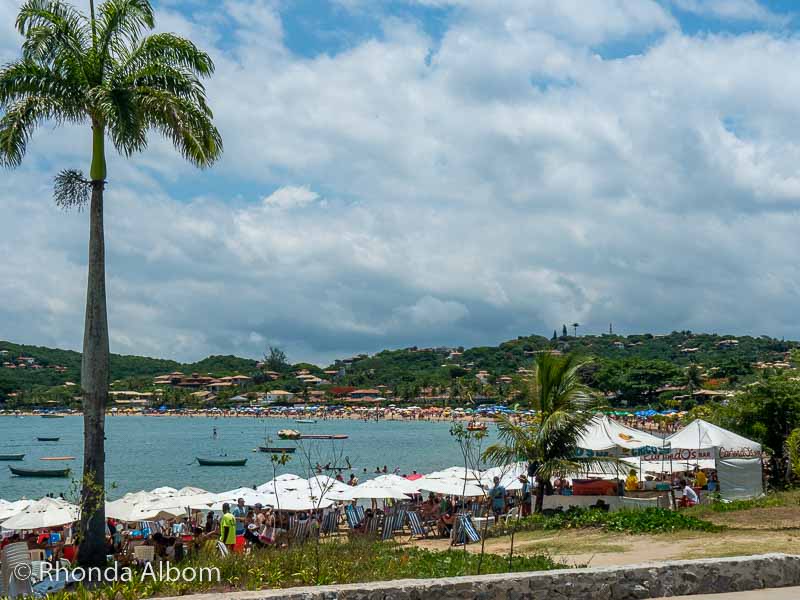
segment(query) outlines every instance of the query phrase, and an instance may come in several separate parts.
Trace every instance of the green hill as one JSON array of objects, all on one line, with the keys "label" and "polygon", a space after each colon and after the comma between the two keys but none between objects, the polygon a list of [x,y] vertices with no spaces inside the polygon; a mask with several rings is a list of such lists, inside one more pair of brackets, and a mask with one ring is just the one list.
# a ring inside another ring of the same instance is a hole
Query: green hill
[{"label": "green hill", "polygon": [[[518,369],[530,367],[537,351],[577,352],[592,359],[592,365],[585,370],[584,378],[588,384],[599,390],[633,402],[651,397],[658,388],[667,384],[684,384],[688,365],[695,364],[706,379],[724,386],[735,386],[756,377],[755,362],[783,362],[788,351],[798,347],[799,343],[762,336],[724,336],[683,331],[664,335],[643,334],[626,336],[610,335],[566,336],[550,339],[540,336],[521,336],[498,345],[469,348],[410,348],[390,350],[339,360],[326,368],[344,373],[331,380],[337,386],[370,387],[385,385],[399,397],[413,397],[422,388],[452,389],[454,381],[475,386],[477,371],[487,371],[485,379],[500,395],[498,377],[515,375]],[[80,356],[78,352],[0,341],[3,361],[19,364],[20,357],[29,357],[37,367],[0,368],[0,399],[14,391],[45,389],[80,380]],[[212,374],[216,376],[257,373],[257,361],[233,356],[211,356],[197,362],[185,364],[170,360],[137,356],[111,355],[112,379],[136,389],[147,385],[153,376],[179,370],[185,373]],[[258,387],[292,386],[292,392],[301,386],[289,371],[303,367],[322,376],[320,367],[303,363],[282,369],[287,374],[276,382],[269,383],[264,377],[255,377]]]}]

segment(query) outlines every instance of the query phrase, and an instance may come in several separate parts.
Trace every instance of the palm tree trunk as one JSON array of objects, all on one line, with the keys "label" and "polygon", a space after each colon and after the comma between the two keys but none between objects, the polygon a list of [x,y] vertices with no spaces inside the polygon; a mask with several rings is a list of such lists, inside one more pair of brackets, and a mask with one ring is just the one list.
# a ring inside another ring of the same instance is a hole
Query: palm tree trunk
[{"label": "palm tree trunk", "polygon": [[538,514],[542,512],[543,506],[543,501],[545,493],[545,487],[540,483],[542,482],[537,482],[536,495],[535,505],[534,512]]},{"label": "palm tree trunk", "polygon": [[104,465],[105,461],[104,442],[105,409],[108,397],[109,373],[109,349],[105,281],[105,261],[103,211],[103,197],[104,181],[93,178],[90,211],[90,229],[87,294],[81,375],[81,384],[83,392],[84,436],[84,456],[81,498],[81,516],[78,561],[83,566],[104,566],[106,561],[105,536],[105,480]]}]

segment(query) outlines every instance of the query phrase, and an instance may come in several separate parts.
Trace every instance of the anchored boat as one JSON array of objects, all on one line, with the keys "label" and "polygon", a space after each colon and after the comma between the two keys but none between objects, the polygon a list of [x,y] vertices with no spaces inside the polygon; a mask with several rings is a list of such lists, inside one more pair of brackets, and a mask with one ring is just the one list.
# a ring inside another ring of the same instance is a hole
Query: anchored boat
[{"label": "anchored boat", "polygon": [[301,424],[316,424],[317,421],[313,419],[296,419],[295,422]]},{"label": "anchored boat", "polygon": [[45,414],[40,416],[43,418],[54,419],[60,418],[64,418],[64,415],[52,414]]},{"label": "anchored boat", "polygon": [[61,437],[37,437],[37,440],[41,442],[52,442],[59,441]]},{"label": "anchored boat", "polygon": [[23,452],[22,454],[0,454],[0,461],[22,461],[25,455]]},{"label": "anchored boat", "polygon": [[239,459],[235,458],[220,457],[216,458],[205,458],[197,457],[196,459],[201,466],[245,466],[248,459],[246,458]]},{"label": "anchored boat", "polygon": [[293,447],[277,447],[263,446],[259,446],[259,451],[265,453],[283,454],[284,453],[294,453],[297,449]]},{"label": "anchored boat", "polygon": [[466,427],[467,431],[488,431],[488,425],[484,423],[474,421],[469,423]]},{"label": "anchored boat", "polygon": [[46,478],[68,477],[71,471],[69,468],[63,469],[27,469],[17,468],[9,466],[9,468],[12,474],[21,477],[37,477],[41,478],[48,477]]}]

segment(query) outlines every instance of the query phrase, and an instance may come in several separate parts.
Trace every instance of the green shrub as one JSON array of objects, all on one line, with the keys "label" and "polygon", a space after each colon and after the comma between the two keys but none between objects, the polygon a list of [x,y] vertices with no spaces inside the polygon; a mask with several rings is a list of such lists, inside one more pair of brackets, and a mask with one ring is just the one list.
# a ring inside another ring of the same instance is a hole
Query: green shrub
[{"label": "green shrub", "polygon": [[[721,527],[681,511],[677,511],[655,508],[649,508],[641,510],[623,510],[616,512],[606,512],[594,509],[584,509],[575,508],[551,516],[533,515],[520,519],[516,525],[517,531],[574,529],[587,528],[600,528],[611,531],[635,534],[656,533],[667,533],[677,531],[720,531]],[[514,520],[502,523],[486,532],[488,536],[508,535],[515,528]]]},{"label": "green shrub", "polygon": [[[232,555],[222,559],[213,552],[204,553],[175,565],[182,568],[218,567],[221,583],[174,583],[154,581],[134,576],[132,582],[111,584],[89,590],[83,589],[49,596],[47,600],[124,600],[205,592],[235,590],[252,590],[309,585],[322,585],[411,578],[433,578],[476,574],[480,558],[478,554],[455,549],[444,551],[435,551],[413,547],[401,547],[393,543],[364,540],[347,541],[326,541],[318,545],[313,543],[281,549],[256,550],[246,555]],[[514,557],[510,568],[507,556],[484,554],[480,573],[496,573],[560,569],[569,567],[542,554]]]}]

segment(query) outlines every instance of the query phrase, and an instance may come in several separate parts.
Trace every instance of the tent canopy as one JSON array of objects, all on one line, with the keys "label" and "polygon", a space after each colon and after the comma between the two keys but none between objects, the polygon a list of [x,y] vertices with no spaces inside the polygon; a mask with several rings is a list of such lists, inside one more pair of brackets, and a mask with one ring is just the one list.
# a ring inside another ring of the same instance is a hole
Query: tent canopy
[{"label": "tent canopy", "polygon": [[673,449],[700,449],[723,448],[730,450],[748,449],[757,452],[762,452],[760,444],[701,419],[697,419],[684,428],[667,438]]},{"label": "tent canopy", "polygon": [[579,440],[578,447],[587,450],[597,451],[610,450],[614,448],[621,448],[629,450],[635,450],[649,447],[658,448],[669,446],[668,441],[648,433],[624,425],[610,419],[605,415],[597,415],[591,422]]}]

